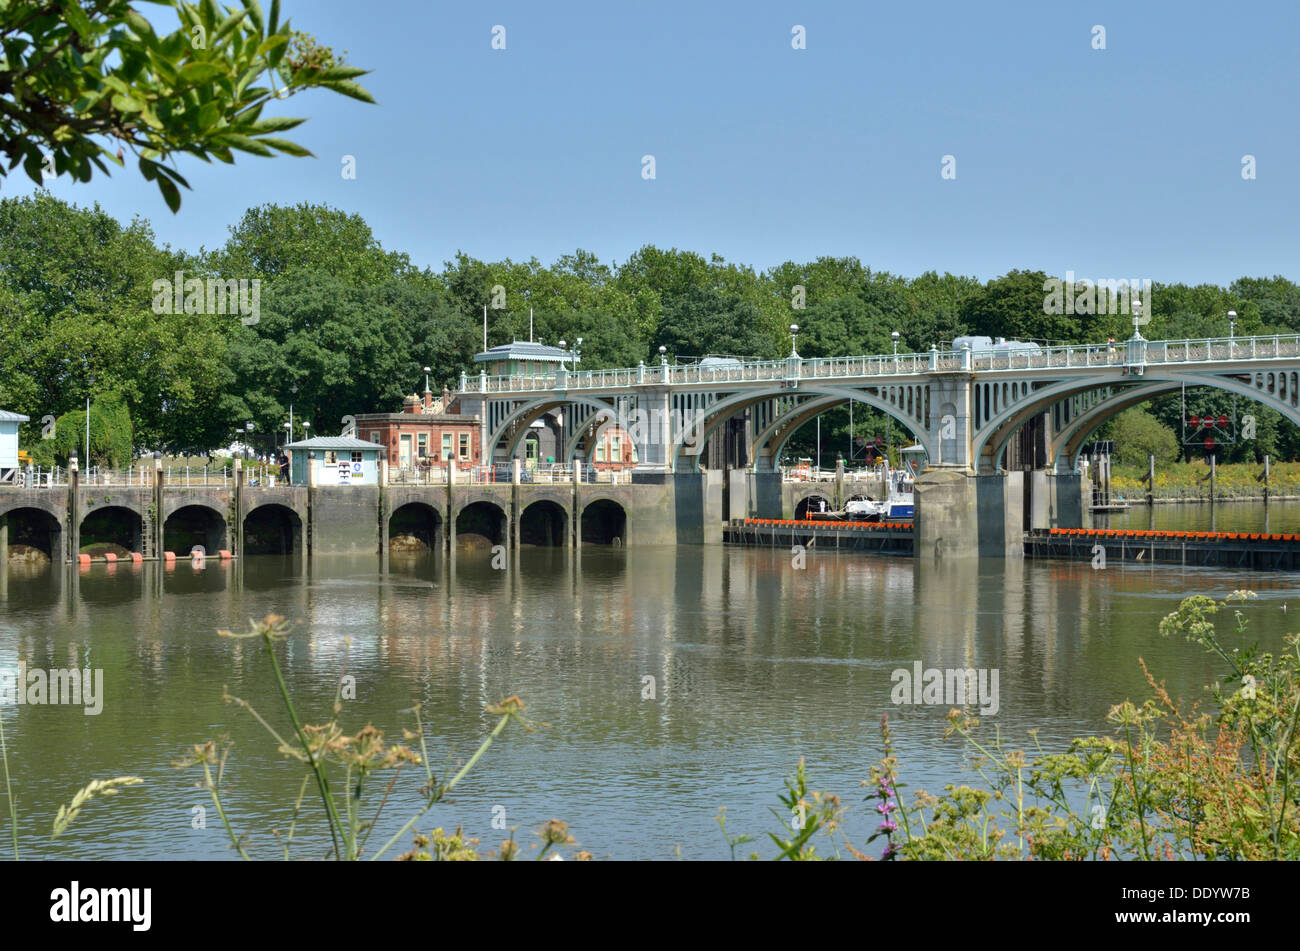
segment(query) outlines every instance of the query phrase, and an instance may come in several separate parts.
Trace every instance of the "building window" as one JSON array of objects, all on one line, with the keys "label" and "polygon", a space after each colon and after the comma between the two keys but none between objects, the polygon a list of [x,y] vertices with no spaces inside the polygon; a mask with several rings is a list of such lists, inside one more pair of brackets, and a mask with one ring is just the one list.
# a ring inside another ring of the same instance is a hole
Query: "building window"
[{"label": "building window", "polygon": [[606,447],[604,442],[599,442],[596,447],[596,462],[602,462],[606,461]]},{"label": "building window", "polygon": [[375,444],[382,444],[382,435],[380,431],[370,431],[370,441]]},{"label": "building window", "polygon": [[460,458],[464,460],[469,458],[469,445],[470,437],[468,433],[461,433],[459,436],[459,452]]},{"label": "building window", "polygon": [[333,465],[337,463],[337,451],[326,451],[324,455],[324,461],[326,465]]},{"label": "building window", "polygon": [[351,462],[355,464],[356,463],[361,463],[363,460],[363,453],[360,451],[351,451]]},{"label": "building window", "polygon": [[429,448],[429,433],[421,433],[417,435],[418,455],[421,457],[427,457]]},{"label": "building window", "polygon": [[442,457],[445,459],[451,459],[453,449],[452,442],[452,434],[448,433],[442,433]]}]

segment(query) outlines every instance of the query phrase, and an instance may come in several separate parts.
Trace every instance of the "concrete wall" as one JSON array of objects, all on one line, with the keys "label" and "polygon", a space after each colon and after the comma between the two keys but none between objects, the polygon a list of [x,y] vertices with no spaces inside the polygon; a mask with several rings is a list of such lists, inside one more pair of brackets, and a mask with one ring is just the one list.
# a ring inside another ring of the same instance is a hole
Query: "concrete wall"
[{"label": "concrete wall", "polygon": [[379,491],[377,486],[319,487],[310,491],[311,551],[313,555],[335,553],[360,554],[378,554],[380,550]]}]

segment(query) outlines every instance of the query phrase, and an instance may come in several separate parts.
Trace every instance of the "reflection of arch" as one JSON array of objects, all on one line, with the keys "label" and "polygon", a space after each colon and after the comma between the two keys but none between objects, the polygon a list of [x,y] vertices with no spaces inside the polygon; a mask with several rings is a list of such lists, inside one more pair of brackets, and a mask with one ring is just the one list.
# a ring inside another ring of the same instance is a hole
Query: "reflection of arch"
[{"label": "reflection of arch", "polygon": [[163,551],[189,552],[196,546],[202,546],[207,553],[214,553],[228,548],[227,537],[227,526],[224,514],[211,506],[201,503],[193,503],[179,507],[166,518],[163,528]]},{"label": "reflection of arch", "polygon": [[833,507],[831,500],[821,495],[811,494],[806,496],[797,503],[794,514],[795,520],[802,520],[807,518],[810,512],[823,511],[830,511]]},{"label": "reflection of arch", "polygon": [[141,552],[142,518],[139,513],[125,506],[107,505],[90,510],[82,519],[79,533],[81,549],[93,546],[111,549],[115,547],[128,552]]},{"label": "reflection of arch", "polygon": [[389,517],[389,550],[400,552],[419,552],[437,550],[440,546],[442,520],[439,511],[429,504],[421,502],[409,502],[396,508]]},{"label": "reflection of arch", "polygon": [[[821,412],[852,401],[863,403],[893,418],[928,450],[931,458],[935,458],[926,429],[924,417],[928,395],[924,384],[881,385],[874,388],[887,392],[902,403],[901,407],[891,402],[889,397],[852,387],[838,387],[826,385],[803,385],[802,381],[797,395],[810,397],[777,418],[760,436],[765,443],[778,439],[769,455],[775,465],[785,444],[798,428]],[[736,414],[765,401],[791,395],[791,391],[776,389],[756,393],[748,392],[719,399],[702,412],[703,420],[694,443],[702,449],[719,426]],[[698,470],[699,454],[687,456],[683,451],[690,430],[683,426],[683,431],[673,436],[672,457],[674,471]],[[779,428],[787,420],[798,421],[798,425],[785,429]],[[756,440],[752,464],[757,465],[759,445]],[[682,458],[690,459],[689,464],[681,462]]]},{"label": "reflection of arch", "polygon": [[564,507],[556,502],[548,499],[543,499],[531,503],[524,508],[520,516],[519,527],[519,539],[521,545],[552,547],[564,546],[568,539],[568,514]]},{"label": "reflection of arch", "polygon": [[627,520],[626,511],[620,503],[606,497],[589,501],[584,505],[581,514],[581,539],[584,544],[612,544],[627,545]]},{"label": "reflection of arch", "polygon": [[274,554],[285,555],[292,554],[297,550],[301,536],[302,520],[292,508],[276,503],[267,503],[250,510],[244,518],[243,533],[243,554]]},{"label": "reflection of arch", "polygon": [[456,517],[456,533],[458,540],[461,536],[474,535],[483,537],[492,545],[502,544],[505,539],[506,512],[497,502],[478,500],[462,507]]},{"label": "reflection of arch", "polygon": [[[27,557],[24,548],[37,549],[52,561],[62,560],[62,524],[53,514],[44,508],[21,506],[7,510],[2,517],[7,520],[9,555],[10,560],[18,560]],[[5,565],[0,565],[0,571],[5,570]]]}]

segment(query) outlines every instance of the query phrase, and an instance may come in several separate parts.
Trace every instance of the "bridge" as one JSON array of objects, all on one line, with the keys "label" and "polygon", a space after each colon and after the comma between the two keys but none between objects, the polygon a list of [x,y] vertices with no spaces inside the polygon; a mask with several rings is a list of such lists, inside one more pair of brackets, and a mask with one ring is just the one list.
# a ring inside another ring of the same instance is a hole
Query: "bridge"
[{"label": "bridge", "polygon": [[575,548],[584,545],[673,544],[670,488],[611,483],[578,465],[544,483],[524,481],[517,465],[498,482],[495,472],[450,470],[441,481],[389,482],[386,464],[381,464],[379,485],[321,486],[314,477],[305,485],[253,485],[237,459],[232,471],[168,477],[160,462],[123,473],[80,473],[77,468],[18,487],[0,487],[0,578],[12,546],[23,545],[59,564],[86,558],[103,562],[98,545],[118,556],[122,550],[145,561],[189,558],[194,546],[202,547],[209,558],[272,554],[315,557],[326,554],[371,554],[386,559],[392,554],[445,551],[454,557],[459,535],[469,535],[480,545],[516,550],[522,545]]},{"label": "bridge", "polygon": [[[1300,424],[1300,335],[1148,341],[1137,334],[1114,344],[805,359],[794,353],[780,361],[740,361],[720,366],[647,366],[526,376],[464,376],[458,394],[462,412],[480,415],[488,485],[449,465],[443,484],[390,483],[384,463],[379,486],[251,486],[242,472],[218,486],[170,484],[158,470],[104,486],[77,477],[62,485],[0,487],[0,565],[8,543],[19,540],[60,560],[74,560],[87,538],[113,534],[117,544],[148,559],[202,545],[210,552],[375,553],[386,558],[396,539],[454,553],[457,533],[475,534],[499,545],[609,543],[613,544],[721,543],[724,527],[746,519],[794,519],[805,499],[818,494],[837,508],[856,492],[841,470],[833,482],[784,483],[778,462],[793,432],[826,410],[852,402],[871,406],[901,423],[928,452],[928,468],[917,478],[913,554],[922,557],[1023,557],[1026,533],[1090,526],[1090,483],[1075,467],[1083,446],[1098,427],[1121,410],[1185,386],[1210,387],[1253,399]],[[532,423],[558,408],[567,416],[560,481],[542,485],[522,479],[516,453]],[[620,425],[635,443],[639,462],[628,485],[598,484],[583,463],[605,427]],[[706,453],[712,442],[725,443],[725,453]]]},{"label": "bridge", "polygon": [[[1253,399],[1300,424],[1300,335],[1286,335],[1147,341],[1136,328],[1132,338],[1119,343],[894,354],[805,359],[794,352],[781,361],[737,361],[727,365],[642,365],[626,369],[575,371],[563,366],[551,374],[531,376],[462,376],[458,393],[463,411],[480,414],[486,459],[512,459],[532,423],[558,408],[571,420],[564,459],[585,458],[605,427],[617,424],[634,440],[639,461],[633,481],[674,483],[678,497],[678,531],[698,521],[700,541],[717,541],[724,520],[749,517],[790,517],[780,493],[779,459],[796,429],[833,407],[858,402],[885,413],[905,427],[928,452],[928,469],[917,482],[917,551],[959,554],[977,537],[981,555],[1019,554],[1025,529],[1085,526],[1089,493],[1076,468],[1081,449],[1098,427],[1122,410],[1185,386],[1214,388]],[[701,464],[707,444],[725,431],[735,449],[721,474]],[[1020,440],[1019,460],[1008,461],[1008,447]],[[682,494],[688,498],[699,511],[682,513]]]}]

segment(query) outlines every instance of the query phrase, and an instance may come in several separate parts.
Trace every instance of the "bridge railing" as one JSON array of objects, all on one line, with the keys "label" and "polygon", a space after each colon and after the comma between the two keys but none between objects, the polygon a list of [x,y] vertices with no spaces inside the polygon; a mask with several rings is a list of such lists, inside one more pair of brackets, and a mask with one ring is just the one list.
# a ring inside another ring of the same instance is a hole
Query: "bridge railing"
[{"label": "bridge railing", "polygon": [[884,376],[913,376],[935,371],[1002,371],[1119,366],[1135,361],[1150,364],[1166,364],[1247,360],[1300,356],[1300,335],[1263,336],[1150,341],[1140,340],[1140,348],[1130,353],[1131,341],[1051,346],[1029,345],[1019,349],[953,350],[918,353],[751,361],[721,366],[681,365],[651,365],[635,368],[584,371],[528,377],[506,376],[465,377],[463,392],[476,393],[544,392],[559,389],[591,389],[622,388],[641,383],[666,383],[676,385]]},{"label": "bridge railing", "polygon": [[57,466],[51,467],[29,466],[18,469],[14,483],[15,487],[30,490],[65,487],[68,483],[68,475],[67,470]]}]

